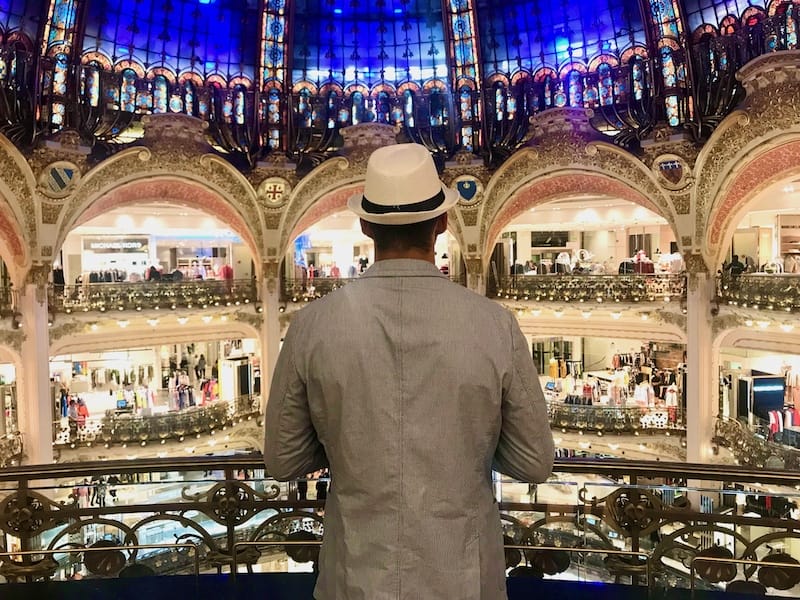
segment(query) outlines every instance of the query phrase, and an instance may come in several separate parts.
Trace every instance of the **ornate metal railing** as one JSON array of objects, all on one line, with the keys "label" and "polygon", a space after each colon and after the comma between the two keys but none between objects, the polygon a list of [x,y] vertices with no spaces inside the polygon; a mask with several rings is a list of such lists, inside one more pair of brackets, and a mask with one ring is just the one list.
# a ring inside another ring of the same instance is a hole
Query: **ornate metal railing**
[{"label": "ornate metal railing", "polygon": [[601,405],[586,406],[569,404],[562,402],[548,402],[548,412],[551,427],[555,429],[586,431],[602,433],[629,433],[684,430],[686,426],[684,409],[680,406],[668,407],[609,406]]},{"label": "ornate metal railing", "polygon": [[730,450],[740,464],[753,468],[785,469],[791,471],[800,471],[800,449],[795,445],[796,439],[787,433],[781,433],[771,437],[767,427],[751,426],[736,420],[720,418],[715,422],[715,430],[714,443]]},{"label": "ornate metal railing", "polygon": [[[202,569],[231,569],[232,562],[251,571],[257,564],[289,557],[300,563],[317,562],[319,541],[324,534],[323,494],[328,492],[327,480],[281,483],[265,478],[260,456],[146,459],[5,469],[0,474],[0,528],[6,535],[0,539],[0,574],[10,581],[58,580],[80,576],[96,578],[196,572],[195,555]],[[787,590],[800,582],[800,575],[793,570],[800,524],[794,517],[798,498],[795,473],[679,463],[605,460],[558,460],[551,481],[533,486],[498,477],[493,487],[500,504],[509,576],[541,576],[650,586],[651,590],[673,588],[733,589],[746,579],[766,590]],[[750,566],[727,567],[729,558],[750,561]],[[786,569],[765,564],[786,562]],[[174,550],[156,547],[171,542]],[[196,552],[181,552],[191,543]]]},{"label": "ornate metal railing", "polygon": [[15,290],[10,286],[0,286],[0,316],[4,317],[13,314],[15,307]]},{"label": "ornate metal railing", "polygon": [[519,275],[501,279],[496,296],[510,299],[578,303],[631,302],[661,302],[678,301],[686,296],[686,276],[681,274],[604,275]]},{"label": "ornate metal railing", "polygon": [[49,296],[50,309],[57,313],[123,311],[154,309],[196,309],[217,306],[230,306],[254,303],[258,298],[256,282],[250,278],[229,281],[217,280],[187,280],[178,282],[148,281],[133,283],[92,283],[61,286],[51,286]]},{"label": "ornate metal railing", "polygon": [[0,436],[0,468],[4,468],[14,464],[19,464],[23,453],[23,442],[21,432],[15,431],[10,433]]},{"label": "ornate metal railing", "polygon": [[759,310],[794,312],[800,310],[800,276],[788,274],[747,274],[745,275],[723,275],[717,277],[717,296],[720,301],[726,304]]},{"label": "ornate metal railing", "polygon": [[330,278],[318,277],[311,279],[282,279],[281,301],[286,302],[308,302],[320,298],[350,282],[357,278]]},{"label": "ornate metal railing", "polygon": [[82,446],[103,445],[107,448],[114,445],[162,443],[168,440],[175,440],[181,442],[190,437],[222,430],[238,422],[259,417],[261,408],[261,395],[251,394],[240,396],[231,401],[225,400],[218,400],[204,406],[161,414],[147,415],[126,413],[110,410],[101,418],[89,418],[80,426],[75,422],[65,418],[54,423],[54,445],[59,446]]}]

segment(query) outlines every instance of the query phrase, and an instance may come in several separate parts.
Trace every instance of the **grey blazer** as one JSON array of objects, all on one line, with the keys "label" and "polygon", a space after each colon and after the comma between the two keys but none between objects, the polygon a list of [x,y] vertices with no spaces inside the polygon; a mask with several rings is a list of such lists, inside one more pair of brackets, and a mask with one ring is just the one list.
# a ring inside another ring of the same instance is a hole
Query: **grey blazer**
[{"label": "grey blazer", "polygon": [[284,481],[330,465],[332,481],[325,511],[325,532],[315,596],[318,600],[497,600],[506,598],[501,526],[498,509],[492,493],[491,468],[523,481],[543,482],[551,472],[554,451],[544,398],[527,343],[513,315],[501,306],[446,279],[430,262],[402,259],[376,262],[362,277],[296,313],[284,341],[271,386],[266,417],[265,460],[268,474]]}]

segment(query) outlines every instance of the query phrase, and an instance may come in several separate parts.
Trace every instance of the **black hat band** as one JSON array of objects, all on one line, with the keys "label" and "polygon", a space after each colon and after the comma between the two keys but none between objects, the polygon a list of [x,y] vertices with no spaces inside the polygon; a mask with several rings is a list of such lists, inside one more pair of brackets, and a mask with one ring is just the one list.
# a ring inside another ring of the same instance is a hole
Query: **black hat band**
[{"label": "black hat band", "polygon": [[441,206],[445,199],[444,191],[441,188],[440,191],[432,198],[415,203],[406,205],[381,205],[373,203],[363,196],[361,204],[362,208],[366,213],[373,214],[403,213],[426,212],[432,211]]}]

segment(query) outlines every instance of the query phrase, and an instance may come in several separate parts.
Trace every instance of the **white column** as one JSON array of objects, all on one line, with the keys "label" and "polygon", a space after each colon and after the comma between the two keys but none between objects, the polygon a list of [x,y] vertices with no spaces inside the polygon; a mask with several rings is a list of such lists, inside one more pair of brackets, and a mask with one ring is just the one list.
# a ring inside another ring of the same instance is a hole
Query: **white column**
[{"label": "white column", "polygon": [[53,398],[51,398],[49,375],[49,345],[48,312],[46,290],[42,284],[26,283],[19,299],[19,309],[22,316],[22,327],[24,338],[21,348],[22,369],[17,379],[19,426],[23,436],[23,448],[26,464],[51,464],[53,460],[52,438],[53,434]]},{"label": "white column", "polygon": [[263,313],[262,318],[260,346],[261,346],[261,391],[262,397],[261,401],[262,411],[266,406],[266,402],[280,347],[281,332],[280,321],[280,294],[278,273],[279,263],[264,263],[260,294]]},{"label": "white column", "polygon": [[153,381],[150,382],[150,388],[154,390],[160,390],[162,387],[162,369],[161,346],[155,346],[153,349],[153,354],[154,358],[153,360],[154,376]]},{"label": "white column", "polygon": [[686,401],[687,441],[687,461],[695,463],[711,462],[712,439],[718,408],[718,399],[714,393],[718,388],[717,380],[718,374],[713,363],[718,362],[718,357],[712,357],[712,328],[710,311],[711,301],[714,295],[714,278],[707,273],[689,273],[687,304],[687,332],[688,336],[687,355],[687,383],[684,392]]}]

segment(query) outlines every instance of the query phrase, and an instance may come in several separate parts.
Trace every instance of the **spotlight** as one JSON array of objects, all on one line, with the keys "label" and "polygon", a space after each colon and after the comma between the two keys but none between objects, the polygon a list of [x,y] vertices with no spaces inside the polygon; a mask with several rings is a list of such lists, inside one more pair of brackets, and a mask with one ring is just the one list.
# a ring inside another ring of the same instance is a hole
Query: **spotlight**
[{"label": "spotlight", "polygon": [[286,309],[286,306],[282,304],[283,305],[280,305],[278,310],[279,310],[280,313],[284,313]]},{"label": "spotlight", "polygon": [[19,313],[14,313],[12,317],[12,328],[15,329],[21,329],[22,327],[22,315]]}]

